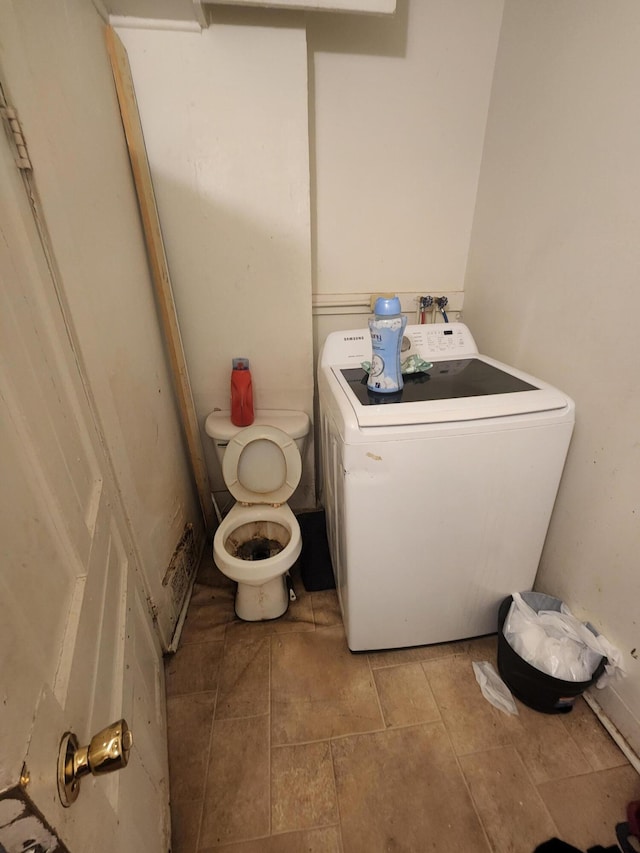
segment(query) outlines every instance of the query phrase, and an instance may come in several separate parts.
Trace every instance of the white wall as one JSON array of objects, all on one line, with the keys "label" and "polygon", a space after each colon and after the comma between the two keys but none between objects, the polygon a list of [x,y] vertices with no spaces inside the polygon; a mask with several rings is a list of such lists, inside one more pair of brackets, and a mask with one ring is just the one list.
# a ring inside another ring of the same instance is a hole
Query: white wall
[{"label": "white wall", "polygon": [[394,19],[323,15],[307,16],[310,71],[313,266],[314,286],[314,354],[316,358],[329,332],[367,326],[370,294],[393,291],[401,295],[403,310],[414,323],[419,295],[447,296],[449,318],[456,321],[463,307],[463,285],[502,10],[502,0],[399,0]]},{"label": "white wall", "polygon": [[317,294],[396,291],[434,294],[462,290],[474,208],[488,105],[504,0],[401,0],[394,19],[366,19],[350,16],[315,16],[307,21],[313,72],[313,127],[316,262],[314,289]]},{"label": "white wall", "polygon": [[4,6],[0,55],[4,90],[22,120],[62,288],[67,300],[68,315],[127,514],[135,553],[131,555],[160,607],[165,604],[160,618],[164,632],[170,631],[167,592],[160,583],[186,522],[201,524],[159,328],[133,184],[112,75],[104,42],[104,24],[90,0],[69,0],[64,5],[15,2]]},{"label": "white wall", "polygon": [[[228,409],[232,356],[250,358],[256,407],[266,409],[299,409],[312,414],[311,268],[306,53],[305,32],[296,19],[278,16],[278,26],[270,25],[269,14],[238,11],[218,15],[211,27],[200,34],[134,29],[118,30],[129,56],[143,126],[198,417],[202,428],[207,414],[215,409]],[[311,447],[303,482],[291,504],[310,507],[316,502]],[[219,470],[203,431],[214,488],[222,488]]]},{"label": "white wall", "polygon": [[495,76],[465,292],[465,315],[483,351],[543,377],[569,393],[577,403],[577,424],[536,587],[565,599],[578,615],[589,619],[625,653],[629,677],[612,689],[595,694],[638,752],[640,748],[640,672],[639,651],[640,551],[640,354],[637,323],[640,312],[640,116],[637,105],[640,86],[640,7],[635,0],[534,0],[507,0]]}]

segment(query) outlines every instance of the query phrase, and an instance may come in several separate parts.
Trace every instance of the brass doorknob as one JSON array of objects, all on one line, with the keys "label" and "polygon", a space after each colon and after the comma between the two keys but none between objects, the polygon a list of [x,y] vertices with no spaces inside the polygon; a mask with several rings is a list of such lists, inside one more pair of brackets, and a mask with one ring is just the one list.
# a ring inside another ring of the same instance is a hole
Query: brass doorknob
[{"label": "brass doorknob", "polygon": [[121,719],[102,730],[92,738],[88,746],[80,747],[77,737],[71,732],[65,733],[61,742],[58,760],[58,790],[62,804],[68,808],[78,797],[81,779],[87,774],[100,775],[126,767],[133,742],[133,736],[125,720]]}]

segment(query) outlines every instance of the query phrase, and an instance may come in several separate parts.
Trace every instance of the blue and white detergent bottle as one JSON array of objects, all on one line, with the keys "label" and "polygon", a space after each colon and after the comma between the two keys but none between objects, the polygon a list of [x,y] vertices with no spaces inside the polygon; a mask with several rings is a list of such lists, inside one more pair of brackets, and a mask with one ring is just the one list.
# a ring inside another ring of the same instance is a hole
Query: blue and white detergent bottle
[{"label": "blue and white detergent bottle", "polygon": [[404,385],[401,370],[401,350],[402,340],[407,321],[406,316],[402,315],[399,297],[395,296],[391,298],[381,297],[376,300],[374,308],[374,317],[369,320],[372,348],[372,361],[367,386],[369,390],[378,393],[392,393],[401,390]]}]

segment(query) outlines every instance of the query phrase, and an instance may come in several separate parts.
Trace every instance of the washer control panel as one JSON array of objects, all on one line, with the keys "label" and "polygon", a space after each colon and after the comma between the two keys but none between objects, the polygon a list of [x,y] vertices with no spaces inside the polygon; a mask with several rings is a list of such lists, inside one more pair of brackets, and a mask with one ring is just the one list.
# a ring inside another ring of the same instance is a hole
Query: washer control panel
[{"label": "washer control panel", "polygon": [[475,342],[467,326],[461,323],[443,323],[408,326],[405,335],[411,345],[407,349],[404,340],[402,358],[415,354],[426,360],[431,361],[465,356],[474,354],[478,352]]},{"label": "washer control panel", "polygon": [[[416,325],[407,325],[401,346],[401,357],[403,361],[411,355],[417,355],[427,361],[445,360],[455,358],[462,358],[479,353],[469,328],[464,324],[457,322]],[[359,364],[363,361],[371,360],[371,341],[368,328],[330,333],[325,341],[321,358],[321,365],[340,365]]]}]

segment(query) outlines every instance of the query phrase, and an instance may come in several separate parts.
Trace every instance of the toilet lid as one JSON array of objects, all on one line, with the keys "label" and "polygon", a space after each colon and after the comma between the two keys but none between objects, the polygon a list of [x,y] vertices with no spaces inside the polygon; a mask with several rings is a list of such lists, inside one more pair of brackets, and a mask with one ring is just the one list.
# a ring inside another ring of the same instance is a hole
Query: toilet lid
[{"label": "toilet lid", "polygon": [[300,480],[302,469],[301,457],[294,439],[282,430],[272,426],[254,425],[240,430],[229,442],[224,455],[222,468],[225,484],[234,498],[241,503],[252,504],[281,504],[286,503],[295,490]]}]

